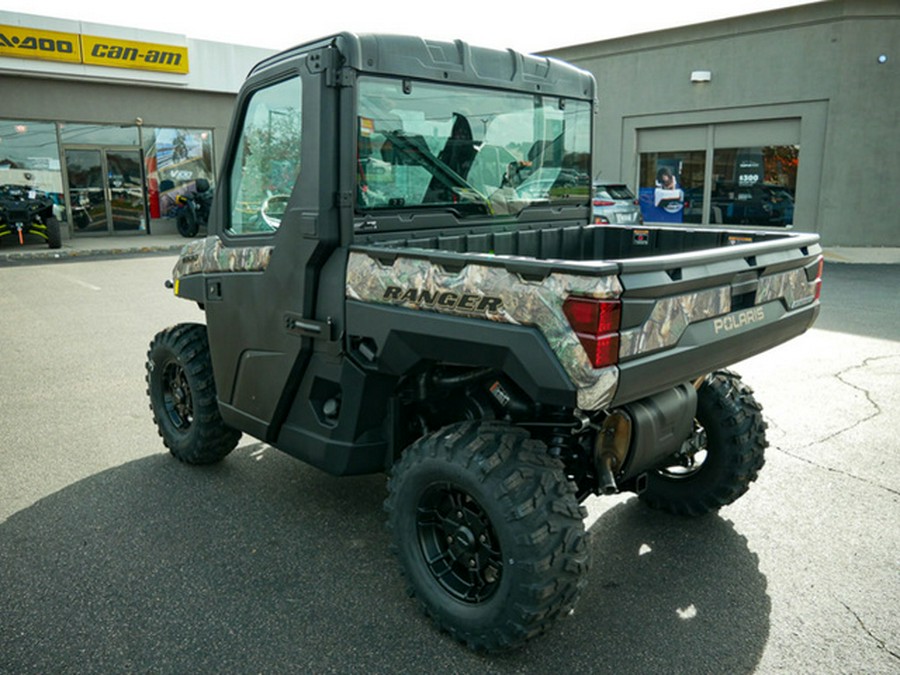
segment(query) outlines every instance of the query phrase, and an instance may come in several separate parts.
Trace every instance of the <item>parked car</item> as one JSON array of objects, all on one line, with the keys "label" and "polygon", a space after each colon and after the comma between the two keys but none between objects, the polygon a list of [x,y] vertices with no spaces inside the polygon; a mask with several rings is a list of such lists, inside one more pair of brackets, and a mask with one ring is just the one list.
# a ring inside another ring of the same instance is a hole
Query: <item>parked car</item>
[{"label": "parked car", "polygon": [[632,192],[626,185],[618,183],[608,183],[596,182],[593,187],[595,192],[592,201],[592,221],[596,224],[639,224],[643,222],[638,200]]},{"label": "parked car", "polygon": [[728,224],[736,224],[770,226],[787,226],[793,224],[794,202],[791,192],[782,186],[767,184],[758,184],[753,186],[737,187],[730,185],[717,185],[712,197],[713,207],[720,209],[722,216],[721,222]]}]

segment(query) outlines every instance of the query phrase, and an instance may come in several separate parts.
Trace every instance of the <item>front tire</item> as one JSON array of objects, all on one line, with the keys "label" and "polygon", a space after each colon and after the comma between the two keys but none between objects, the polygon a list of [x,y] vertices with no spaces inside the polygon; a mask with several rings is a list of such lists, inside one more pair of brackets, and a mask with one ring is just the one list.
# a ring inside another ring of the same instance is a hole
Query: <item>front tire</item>
[{"label": "front tire", "polygon": [[199,226],[196,217],[193,213],[188,214],[185,208],[176,218],[176,226],[179,233],[182,236],[186,238],[193,238],[199,233]]},{"label": "front tire", "polygon": [[165,445],[174,457],[188,464],[208,464],[220,461],[236,447],[242,433],[224,424],[219,412],[207,337],[206,326],[199,324],[179,324],[158,333],[151,343],[148,353],[146,383],[154,422]]},{"label": "front tire", "polygon": [[577,502],[574,485],[567,479],[561,462],[549,456],[543,443],[531,439],[526,431],[499,422],[453,424],[407,447],[391,475],[385,505],[397,555],[411,595],[417,598],[423,611],[442,629],[475,651],[497,651],[512,648],[546,631],[558,617],[569,612],[585,583],[589,560],[588,536],[584,528],[585,511]]},{"label": "front tire", "polygon": [[680,456],[680,463],[665,467],[648,475],[647,488],[639,497],[649,506],[678,515],[699,516],[716,510],[735,501],[747,491],[764,464],[764,452],[768,444],[765,433],[766,425],[761,413],[762,407],[755,399],[751,388],[742,382],[738,374],[728,371],[719,371],[710,375],[698,390],[697,425],[690,452]]},{"label": "front tire", "polygon": [[49,217],[46,221],[46,233],[49,249],[57,249],[61,248],[62,244],[61,228],[60,223],[55,217]]}]

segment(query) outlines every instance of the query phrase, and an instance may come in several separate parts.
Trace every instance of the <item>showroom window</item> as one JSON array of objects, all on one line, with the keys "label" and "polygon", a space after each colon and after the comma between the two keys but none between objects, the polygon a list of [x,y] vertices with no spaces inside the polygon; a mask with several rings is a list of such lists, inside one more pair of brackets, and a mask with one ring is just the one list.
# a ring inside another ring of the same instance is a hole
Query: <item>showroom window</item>
[{"label": "showroom window", "polygon": [[59,149],[55,124],[20,120],[0,120],[0,186],[26,187],[33,190],[46,193],[60,208],[63,203],[63,188]]},{"label": "showroom window", "polygon": [[255,234],[272,232],[278,228],[300,170],[301,142],[301,79],[294,77],[255,92],[250,100],[243,118],[240,141],[237,145],[234,158],[231,164],[229,185],[231,213],[228,229],[231,234]]},{"label": "showroom window", "polygon": [[717,223],[770,226],[790,226],[793,222],[796,181],[799,162],[799,145],[784,145],[759,147],[716,149],[713,156],[713,187],[710,201],[711,207],[710,222]]},{"label": "showroom window", "polygon": [[714,225],[742,225],[754,227],[791,227],[795,220],[794,208],[800,156],[800,117],[785,117],[775,119],[743,120],[704,124],[637,128],[638,161],[637,178],[642,215],[645,222]]},{"label": "showroom window", "polygon": [[176,199],[180,194],[196,192],[199,180],[200,186],[214,188],[213,132],[208,129],[143,127],[142,132],[144,158],[148,189],[148,199],[151,218],[164,218],[172,215]]},{"label": "showroom window", "polygon": [[114,125],[83,124],[66,122],[60,124],[60,139],[64,145],[89,145],[94,146],[98,145],[128,147],[139,146],[139,130],[137,126],[131,125],[120,126]]}]

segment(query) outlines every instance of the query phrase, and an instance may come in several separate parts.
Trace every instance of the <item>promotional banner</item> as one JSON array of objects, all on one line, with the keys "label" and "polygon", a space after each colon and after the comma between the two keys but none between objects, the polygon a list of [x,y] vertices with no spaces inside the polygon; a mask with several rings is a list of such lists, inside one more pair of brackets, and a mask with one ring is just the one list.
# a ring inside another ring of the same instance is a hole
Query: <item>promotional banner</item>
[{"label": "promotional banner", "polygon": [[684,193],[680,186],[681,161],[672,159],[661,159],[657,161],[656,180],[654,187],[641,187],[639,197],[641,212],[645,222],[683,223]]},{"label": "promotional banner", "polygon": [[736,158],[735,174],[737,178],[738,187],[750,187],[763,181],[764,175],[764,169],[762,151],[744,150]]},{"label": "promotional banner", "polygon": [[196,180],[202,178],[212,182],[212,171],[204,149],[209,143],[209,132],[204,131],[172,128],[160,128],[156,130],[154,144],[147,155],[153,158],[152,173],[148,162],[148,178],[151,182],[151,212],[156,211],[161,216],[167,216],[175,204],[175,199],[179,194],[192,191]]}]

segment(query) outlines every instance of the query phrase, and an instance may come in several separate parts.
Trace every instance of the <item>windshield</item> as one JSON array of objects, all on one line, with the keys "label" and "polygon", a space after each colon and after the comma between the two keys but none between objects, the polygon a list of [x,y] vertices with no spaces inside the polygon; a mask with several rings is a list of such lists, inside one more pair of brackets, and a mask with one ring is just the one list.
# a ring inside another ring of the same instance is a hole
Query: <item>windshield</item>
[{"label": "windshield", "polygon": [[431,207],[448,210],[460,216],[517,214],[532,204],[587,204],[590,197],[590,104],[584,101],[394,79],[361,78],[359,89],[358,170],[357,208],[364,211]]}]

